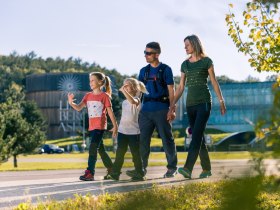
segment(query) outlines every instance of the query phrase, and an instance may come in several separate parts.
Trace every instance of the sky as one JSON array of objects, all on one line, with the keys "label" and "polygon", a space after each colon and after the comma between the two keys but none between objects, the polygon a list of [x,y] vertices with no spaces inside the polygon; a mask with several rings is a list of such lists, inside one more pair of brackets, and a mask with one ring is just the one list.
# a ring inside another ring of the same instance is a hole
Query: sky
[{"label": "sky", "polygon": [[159,42],[162,50],[160,61],[169,65],[172,69],[175,76],[180,76],[180,65],[187,57],[184,47],[184,38],[188,35],[195,34],[199,36],[207,54],[214,61],[215,72],[217,76],[225,75],[232,79],[240,81],[245,80],[249,75],[259,78],[262,82],[269,74],[264,72],[260,73],[251,68],[248,62],[248,58],[238,51],[227,32],[225,17],[229,10],[229,2],[234,5],[233,12],[237,15],[237,20],[241,19],[247,1],[241,0],[152,0],[8,0],[0,0],[0,23],[1,27],[0,38],[0,55],[8,55],[14,51],[21,55],[34,51],[41,58],[54,57],[60,57],[66,59],[70,57],[81,58],[84,62],[95,63],[108,69],[115,69],[122,74],[130,75],[139,73],[139,71],[146,63],[143,52],[147,43],[153,41]]}]

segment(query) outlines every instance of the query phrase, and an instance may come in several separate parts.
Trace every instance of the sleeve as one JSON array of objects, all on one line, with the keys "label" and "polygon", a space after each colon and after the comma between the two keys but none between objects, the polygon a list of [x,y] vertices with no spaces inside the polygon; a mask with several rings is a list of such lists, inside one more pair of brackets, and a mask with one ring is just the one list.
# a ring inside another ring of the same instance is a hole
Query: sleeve
[{"label": "sleeve", "polygon": [[139,81],[144,82],[144,71],[145,67],[141,69],[139,74],[138,79]]},{"label": "sleeve", "polygon": [[174,85],[174,81],[172,69],[168,66],[167,66],[164,72],[165,74],[165,80],[167,85]]},{"label": "sleeve", "polygon": [[83,97],[82,102],[85,104],[87,104],[88,98],[88,93]]},{"label": "sleeve", "polygon": [[208,57],[207,62],[207,70],[213,65],[213,61]]},{"label": "sleeve", "polygon": [[108,94],[106,94],[104,100],[104,104],[105,108],[110,107],[112,107],[112,104],[110,98]]},{"label": "sleeve", "polygon": [[181,71],[182,73],[186,73],[186,68],[187,70],[186,65],[186,61],[184,61],[181,65]]}]

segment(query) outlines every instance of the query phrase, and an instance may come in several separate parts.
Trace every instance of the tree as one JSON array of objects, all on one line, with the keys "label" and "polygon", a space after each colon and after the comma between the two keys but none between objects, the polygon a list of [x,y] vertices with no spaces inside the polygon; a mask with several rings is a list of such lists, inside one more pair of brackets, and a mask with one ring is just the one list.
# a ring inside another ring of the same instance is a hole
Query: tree
[{"label": "tree", "polygon": [[1,128],[0,143],[0,149],[4,151],[5,156],[2,156],[2,160],[7,159],[12,155],[14,159],[14,167],[17,167],[17,156],[20,154],[26,154],[31,152],[42,143],[45,138],[44,126],[44,122],[43,118],[35,104],[31,102],[24,101],[24,94],[21,89],[17,84],[13,83],[7,91],[5,91],[6,101],[0,104],[0,119],[5,122],[4,128]]},{"label": "tree", "polygon": [[[243,14],[243,26],[247,28],[247,30],[242,28],[239,23],[235,21],[235,17],[234,13],[230,11],[226,16],[226,20],[228,27],[228,34],[232,39],[239,51],[250,57],[248,61],[253,68],[259,72],[264,71],[271,71],[280,72],[280,27],[278,7],[277,4],[266,4],[259,0],[247,3],[247,7]],[[230,5],[231,9],[233,6],[231,3]]]}]

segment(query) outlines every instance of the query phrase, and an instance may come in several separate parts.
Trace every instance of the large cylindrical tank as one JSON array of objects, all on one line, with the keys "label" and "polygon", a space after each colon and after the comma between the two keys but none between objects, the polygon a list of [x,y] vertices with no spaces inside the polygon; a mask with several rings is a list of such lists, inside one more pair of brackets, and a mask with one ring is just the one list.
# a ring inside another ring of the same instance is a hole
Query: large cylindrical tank
[{"label": "large cylindrical tank", "polygon": [[74,93],[76,101],[76,103],[79,103],[86,92],[90,91],[89,80],[89,73],[48,73],[46,74],[36,74],[30,75],[26,77],[26,95],[27,99],[35,101],[45,117],[46,117],[48,126],[47,133],[47,138],[52,139],[61,138],[76,135],[76,129],[82,129],[82,113],[79,113],[70,107],[67,102],[67,93],[70,92]]}]

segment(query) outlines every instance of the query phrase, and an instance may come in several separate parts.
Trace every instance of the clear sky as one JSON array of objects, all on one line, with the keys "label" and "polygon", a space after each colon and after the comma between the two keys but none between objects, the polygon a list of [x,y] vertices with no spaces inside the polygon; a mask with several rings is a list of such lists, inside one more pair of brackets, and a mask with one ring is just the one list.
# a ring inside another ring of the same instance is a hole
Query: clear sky
[{"label": "clear sky", "polygon": [[121,73],[130,75],[139,72],[140,68],[146,65],[143,52],[146,44],[151,41],[157,41],[161,44],[162,52],[159,60],[171,66],[175,75],[180,75],[180,65],[186,57],[183,40],[187,35],[196,34],[200,37],[207,53],[214,63],[216,75],[226,75],[233,79],[241,81],[250,75],[264,80],[268,74],[255,72],[249,65],[246,58],[242,53],[238,53],[236,48],[227,33],[225,16],[229,9],[228,4],[233,2],[236,15],[240,18],[247,2],[243,0],[126,0],[0,0],[0,23],[1,27],[0,38],[0,55],[7,55],[14,51],[22,55],[32,51],[43,58],[50,57],[59,57],[63,58],[78,57],[90,63],[94,62],[109,69],[115,69]]}]

